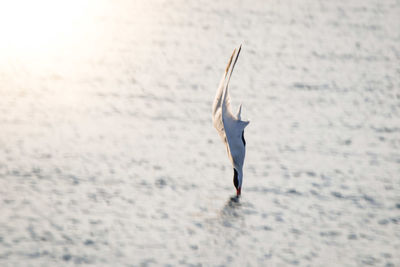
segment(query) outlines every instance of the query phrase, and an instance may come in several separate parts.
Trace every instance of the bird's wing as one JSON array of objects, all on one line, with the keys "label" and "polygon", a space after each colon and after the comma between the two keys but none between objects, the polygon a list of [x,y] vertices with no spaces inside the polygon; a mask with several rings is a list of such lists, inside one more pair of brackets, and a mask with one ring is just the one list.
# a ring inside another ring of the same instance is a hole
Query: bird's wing
[{"label": "bird's wing", "polygon": [[[222,78],[215,97],[213,105],[213,122],[214,126],[221,137],[227,148],[228,155],[233,165],[243,164],[244,156],[244,148],[241,137],[244,129],[249,122],[243,121],[240,120],[240,112],[238,112],[238,116],[233,115],[231,108],[228,85],[241,50],[241,45],[238,50],[234,50],[230,58],[224,74]],[[243,155],[243,160],[240,160],[241,157],[236,156],[236,154]],[[238,159],[242,162],[234,162],[234,158]]]},{"label": "bird's wing", "polygon": [[[230,97],[228,88],[230,79],[239,56],[241,50],[241,46],[240,46],[236,54],[236,49],[235,49],[228,65],[227,71],[224,84],[223,93],[222,104],[221,102],[222,108],[222,121],[227,120],[227,124],[229,121],[233,121],[237,120],[236,116],[234,116],[231,110]],[[235,58],[232,65],[232,59],[235,54]]]},{"label": "bird's wing", "polygon": [[232,54],[222,77],[214,100],[212,112],[213,122],[213,124],[223,141],[225,141],[226,137],[222,120],[222,108],[223,94],[225,90],[226,86],[225,86],[227,79],[228,74],[232,63],[232,60],[236,52],[236,48]]},{"label": "bird's wing", "polygon": [[242,121],[240,118],[241,105],[238,112],[237,117],[232,113],[229,94],[228,85],[241,50],[241,46],[240,46],[235,56],[235,58],[229,69],[224,85],[222,105],[222,122],[225,133],[226,141],[228,149],[229,158],[234,166],[243,165],[245,150],[242,139],[242,135],[244,128],[250,123],[247,121]]}]

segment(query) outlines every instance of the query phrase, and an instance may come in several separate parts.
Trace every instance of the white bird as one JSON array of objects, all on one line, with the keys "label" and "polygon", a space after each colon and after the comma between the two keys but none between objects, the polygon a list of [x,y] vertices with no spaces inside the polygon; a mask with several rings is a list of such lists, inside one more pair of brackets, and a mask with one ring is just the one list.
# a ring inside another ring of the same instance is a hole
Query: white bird
[{"label": "white bird", "polygon": [[245,156],[245,149],[246,143],[244,137],[244,129],[249,123],[249,121],[241,121],[241,109],[242,105],[240,105],[236,116],[232,114],[230,102],[230,98],[228,88],[229,82],[234,68],[241,50],[241,45],[238,50],[234,50],[226,68],[217,91],[213,105],[212,115],[213,117],[213,124],[224,143],[227,149],[228,156],[233,166],[234,172],[233,182],[237,192],[237,196],[240,196],[243,178],[243,167]]}]

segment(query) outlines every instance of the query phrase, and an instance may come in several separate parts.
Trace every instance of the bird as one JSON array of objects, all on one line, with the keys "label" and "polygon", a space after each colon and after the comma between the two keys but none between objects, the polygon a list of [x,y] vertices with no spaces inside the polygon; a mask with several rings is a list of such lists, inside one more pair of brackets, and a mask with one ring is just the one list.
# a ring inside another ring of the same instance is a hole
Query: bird
[{"label": "bird", "polygon": [[241,191],[243,179],[243,167],[246,149],[246,142],[244,136],[244,130],[249,123],[249,121],[245,121],[241,119],[241,115],[242,103],[239,107],[236,115],[233,114],[231,109],[230,98],[228,87],[233,71],[238,59],[241,50],[241,46],[237,49],[235,48],[229,60],[221,80],[213,103],[212,112],[213,124],[226,147],[227,151],[228,157],[232,164],[234,173],[233,182],[236,189],[236,194],[237,198],[241,195]]}]

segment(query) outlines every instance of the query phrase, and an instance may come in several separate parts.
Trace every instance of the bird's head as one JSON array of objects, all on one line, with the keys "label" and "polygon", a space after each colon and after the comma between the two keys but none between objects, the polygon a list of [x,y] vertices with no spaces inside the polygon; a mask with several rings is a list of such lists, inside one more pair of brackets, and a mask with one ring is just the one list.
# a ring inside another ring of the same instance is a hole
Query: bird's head
[{"label": "bird's head", "polygon": [[241,190],[243,174],[241,169],[238,169],[234,168],[234,173],[233,182],[236,189],[237,196],[240,196],[241,194]]}]

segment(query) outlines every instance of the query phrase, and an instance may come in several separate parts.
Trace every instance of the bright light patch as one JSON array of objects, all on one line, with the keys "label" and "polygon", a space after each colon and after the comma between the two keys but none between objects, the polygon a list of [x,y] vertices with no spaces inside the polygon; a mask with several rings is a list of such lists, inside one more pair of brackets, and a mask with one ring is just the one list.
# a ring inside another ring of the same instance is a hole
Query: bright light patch
[{"label": "bright light patch", "polygon": [[11,1],[0,1],[0,49],[2,54],[9,53],[38,53],[49,52],[60,49],[64,46],[75,42],[84,35],[84,33],[90,23],[90,19],[93,19],[93,9],[98,7],[97,3],[102,1],[75,0],[63,1],[41,0],[15,0]]}]

